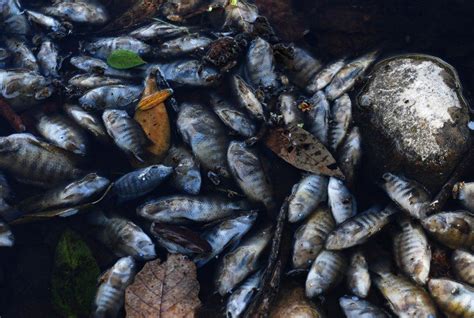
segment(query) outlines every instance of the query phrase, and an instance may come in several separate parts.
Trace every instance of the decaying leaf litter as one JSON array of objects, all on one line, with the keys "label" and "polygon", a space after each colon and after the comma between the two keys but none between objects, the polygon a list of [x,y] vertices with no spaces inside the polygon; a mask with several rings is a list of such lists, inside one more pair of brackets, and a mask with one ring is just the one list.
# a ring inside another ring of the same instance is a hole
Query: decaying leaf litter
[{"label": "decaying leaf litter", "polygon": [[[373,202],[359,202],[360,173],[364,141],[352,118],[352,89],[378,57],[378,52],[322,63],[304,48],[282,42],[255,6],[244,1],[209,3],[169,1],[159,5],[151,1],[137,1],[125,15],[113,20],[103,4],[88,1],[29,4],[8,0],[1,2],[3,35],[0,77],[2,114],[11,126],[1,138],[1,203],[0,244],[13,249],[20,223],[45,221],[45,227],[61,224],[64,234],[57,244],[52,284],[52,301],[57,315],[128,316],[178,317],[185,316],[289,316],[304,313],[310,317],[343,314],[351,318],[365,313],[372,316],[436,316],[441,312],[468,318],[473,315],[472,264],[474,216],[468,211],[433,211],[432,196],[421,185],[397,172],[386,171],[379,185],[388,195]],[[470,182],[456,184],[453,195],[469,211],[472,204]],[[97,261],[103,270],[95,290],[90,279],[98,275]],[[222,21],[222,25],[208,24],[210,18]],[[84,290],[70,287],[85,284]]]}]

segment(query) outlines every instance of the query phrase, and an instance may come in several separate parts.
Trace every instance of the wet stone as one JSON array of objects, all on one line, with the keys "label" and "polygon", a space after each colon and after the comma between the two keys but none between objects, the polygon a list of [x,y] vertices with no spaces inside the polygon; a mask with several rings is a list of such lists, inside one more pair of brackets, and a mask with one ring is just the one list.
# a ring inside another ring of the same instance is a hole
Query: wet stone
[{"label": "wet stone", "polygon": [[402,172],[406,177],[414,179],[425,185],[431,192],[436,192],[447,179],[468,148],[469,130],[467,125],[469,120],[468,107],[461,91],[461,85],[456,72],[449,64],[435,57],[415,54],[397,56],[383,60],[375,65],[364,86],[357,97],[357,105],[355,111],[356,122],[360,126],[364,142],[366,160],[365,164],[367,172],[377,179],[385,171]]}]

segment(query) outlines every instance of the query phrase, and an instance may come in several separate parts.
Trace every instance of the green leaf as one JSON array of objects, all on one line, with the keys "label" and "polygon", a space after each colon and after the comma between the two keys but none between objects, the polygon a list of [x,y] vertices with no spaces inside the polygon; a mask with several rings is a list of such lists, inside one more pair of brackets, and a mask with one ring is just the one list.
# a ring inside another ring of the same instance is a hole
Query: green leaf
[{"label": "green leaf", "polygon": [[107,59],[107,63],[112,67],[118,69],[128,69],[142,65],[146,63],[138,54],[132,51],[126,50],[116,50],[111,53]]},{"label": "green leaf", "polygon": [[238,0],[230,0],[230,4],[233,6],[237,6]]},{"label": "green leaf", "polygon": [[54,264],[52,276],[52,304],[56,311],[63,317],[89,317],[91,306],[95,295],[97,278],[100,274],[98,266],[89,248],[79,235],[70,230],[66,230],[62,235],[56,247]]}]

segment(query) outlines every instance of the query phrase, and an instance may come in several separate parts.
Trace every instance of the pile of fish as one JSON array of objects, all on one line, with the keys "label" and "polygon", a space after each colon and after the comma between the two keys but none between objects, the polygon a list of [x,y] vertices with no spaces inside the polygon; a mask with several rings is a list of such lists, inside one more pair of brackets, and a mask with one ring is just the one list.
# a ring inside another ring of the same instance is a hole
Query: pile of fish
[{"label": "pile of fish", "polygon": [[[429,215],[431,196],[421,185],[396,173],[386,172],[380,184],[387,195],[364,211],[359,208],[356,189],[363,142],[352,117],[352,100],[349,93],[377,58],[377,51],[352,59],[344,58],[324,64],[304,48],[279,42],[264,18],[259,16],[256,7],[243,1],[221,5],[225,23],[220,28],[165,21],[187,8],[165,4],[155,20],[116,35],[75,36],[81,29],[96,30],[111,20],[107,9],[96,1],[56,1],[44,6],[24,7],[16,0],[0,0],[0,100],[27,119],[18,132],[10,132],[0,138],[0,216],[0,246],[14,246],[15,224],[61,217],[86,221],[95,239],[109,249],[118,259],[101,282],[95,299],[93,317],[116,316],[123,304],[124,292],[143,263],[167,252],[185,254],[195,262],[200,271],[211,271],[215,279],[213,291],[222,297],[225,317],[242,317],[262,288],[276,225],[275,215],[282,204],[288,223],[284,231],[294,231],[291,252],[283,280],[305,278],[305,297],[298,304],[309,309],[312,317],[321,317],[327,310],[325,297],[338,295],[340,307],[347,317],[390,317],[389,311],[399,317],[440,317],[442,312],[451,317],[474,317],[474,183],[458,183],[454,190],[455,199],[468,210],[444,211]],[[279,185],[273,182],[283,164],[265,148],[262,138],[269,127],[298,127],[307,130],[332,153],[345,177],[341,179],[302,171],[297,172],[299,180],[286,194],[286,201],[276,195]],[[135,117],[152,81],[160,92],[172,94],[165,102],[170,121],[171,145],[160,159],[149,151],[152,142]],[[110,146],[110,161],[119,156],[131,163],[120,166],[120,174],[95,167],[91,149]],[[452,264],[448,277],[432,276],[432,244],[448,247]],[[128,50],[143,58],[147,64],[129,69],[115,69],[106,62],[115,50]],[[20,200],[14,197],[9,185],[14,180],[14,185],[29,184],[37,190]],[[380,241],[392,243],[388,249]]]}]

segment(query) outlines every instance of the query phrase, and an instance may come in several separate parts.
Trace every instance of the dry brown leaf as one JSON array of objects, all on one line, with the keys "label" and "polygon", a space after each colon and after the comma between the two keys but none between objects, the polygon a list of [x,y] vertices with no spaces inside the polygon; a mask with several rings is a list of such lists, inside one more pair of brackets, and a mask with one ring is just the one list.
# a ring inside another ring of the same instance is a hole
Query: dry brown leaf
[{"label": "dry brown leaf", "polygon": [[137,274],[133,283],[127,287],[125,295],[125,309],[127,318],[149,317],[158,318],[168,318],[195,317],[197,310],[201,305],[198,295],[200,287],[196,277],[196,265],[185,256],[178,254],[169,254],[167,261],[161,264],[159,259],[146,263],[142,270]]},{"label": "dry brown leaf", "polygon": [[287,128],[278,128],[270,129],[266,135],[264,141],[267,147],[284,160],[296,168],[317,174],[336,177],[340,179],[344,180],[344,175],[337,166],[336,161],[326,147],[322,144],[311,134],[305,130],[297,126]]},{"label": "dry brown leaf", "polygon": [[[104,27],[101,32],[117,31],[118,30],[130,28],[146,21],[155,16],[159,8],[163,1],[161,0],[139,0],[130,2],[134,2],[125,12]],[[114,3],[110,3],[111,6],[115,5]]]}]

